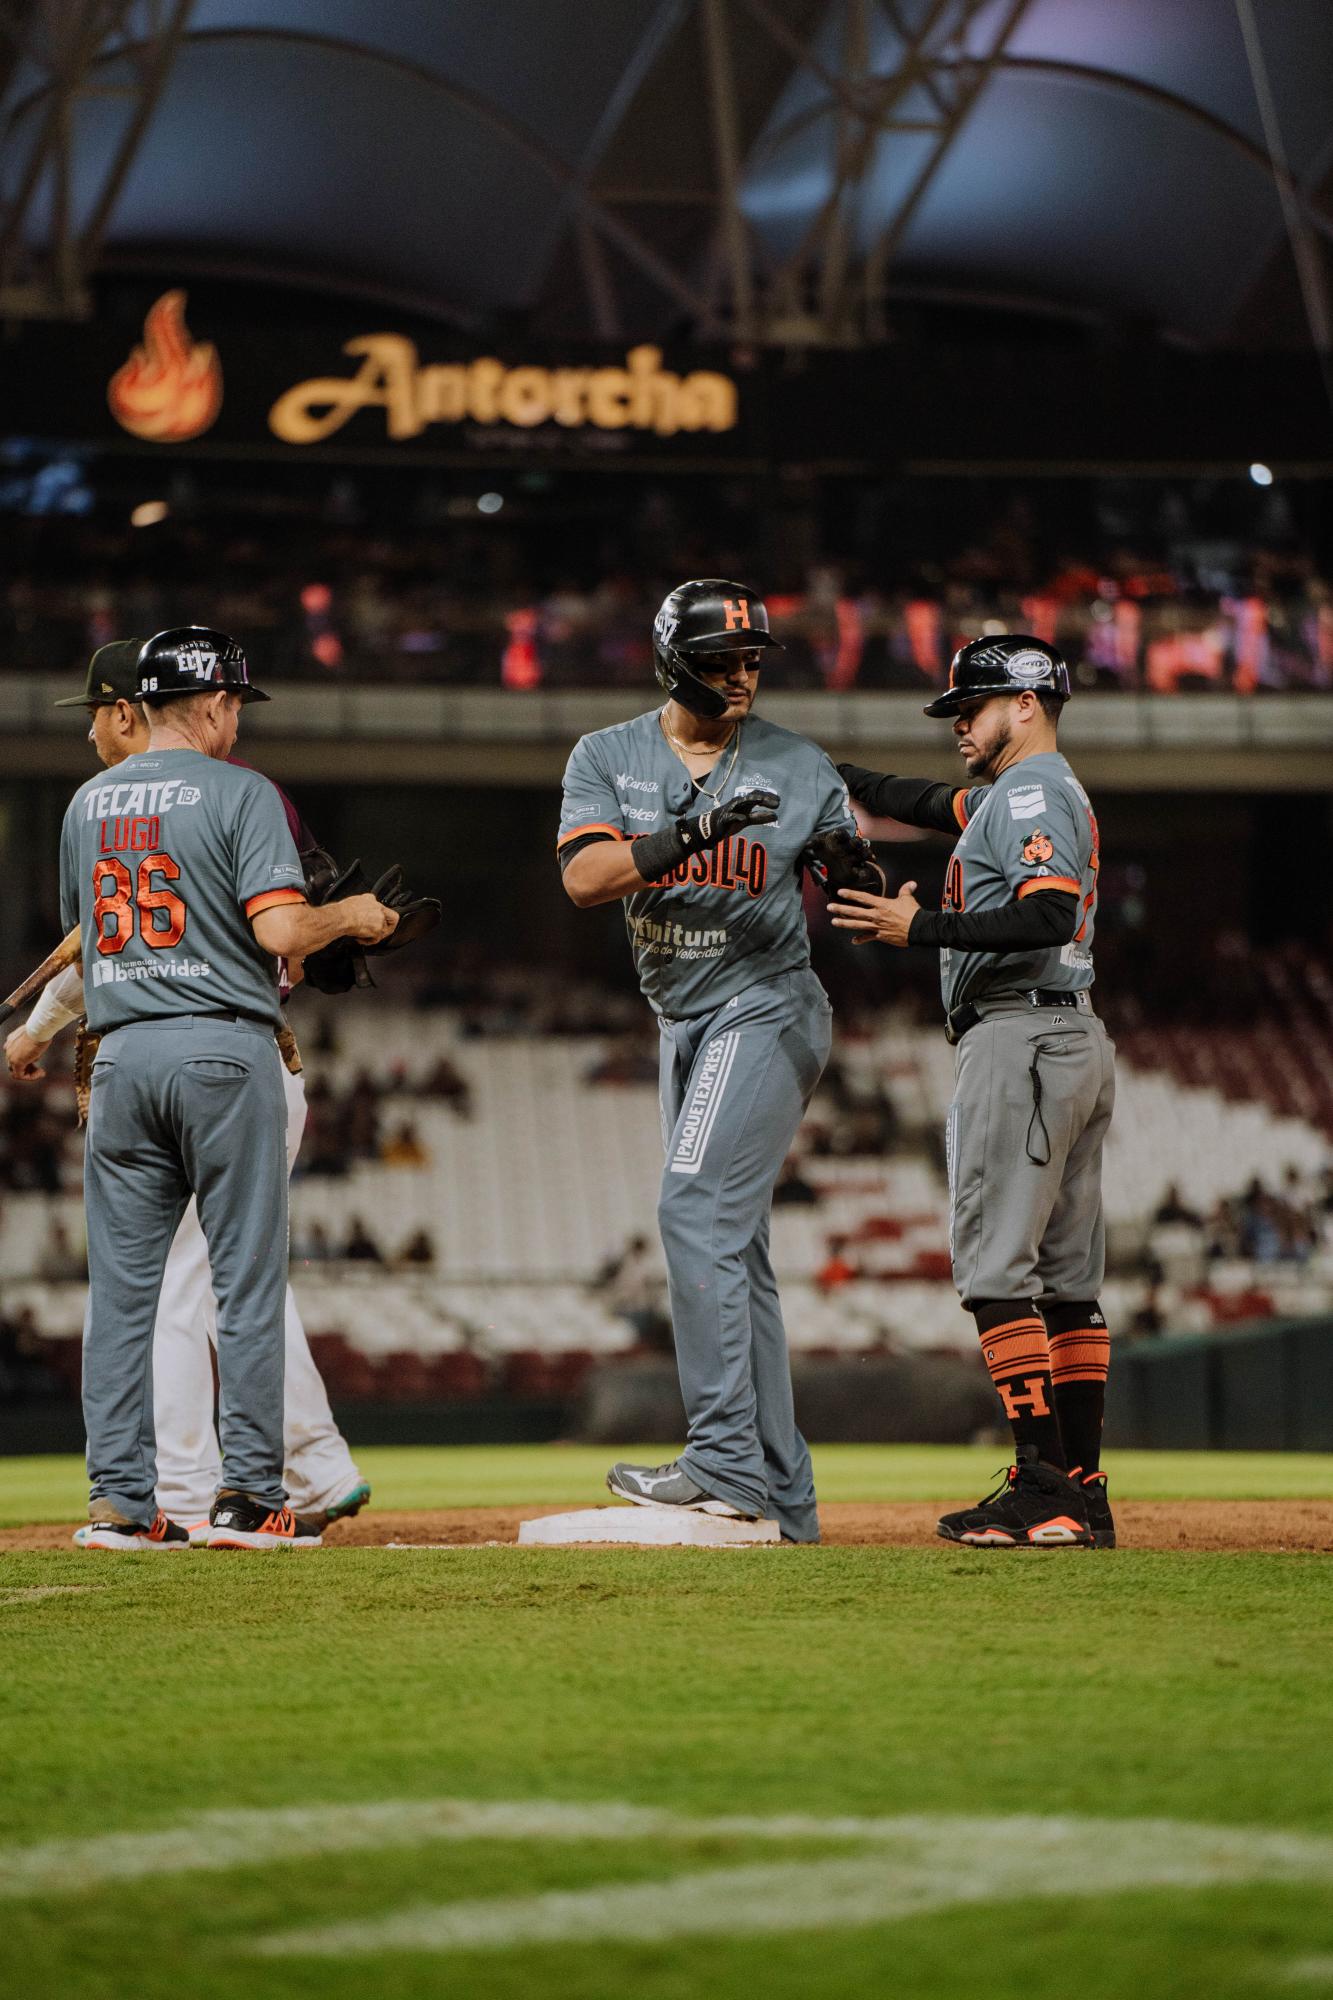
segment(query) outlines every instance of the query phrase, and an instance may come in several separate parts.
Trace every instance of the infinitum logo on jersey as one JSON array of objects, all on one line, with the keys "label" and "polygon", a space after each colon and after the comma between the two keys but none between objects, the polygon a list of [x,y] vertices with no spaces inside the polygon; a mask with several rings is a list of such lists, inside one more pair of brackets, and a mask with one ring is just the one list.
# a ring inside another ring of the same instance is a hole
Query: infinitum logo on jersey
[{"label": "infinitum logo on jersey", "polygon": [[723,927],[708,929],[688,927],[677,922],[662,922],[649,917],[627,917],[627,925],[632,947],[641,953],[686,960],[721,958],[724,954],[727,941],[727,930]]}]

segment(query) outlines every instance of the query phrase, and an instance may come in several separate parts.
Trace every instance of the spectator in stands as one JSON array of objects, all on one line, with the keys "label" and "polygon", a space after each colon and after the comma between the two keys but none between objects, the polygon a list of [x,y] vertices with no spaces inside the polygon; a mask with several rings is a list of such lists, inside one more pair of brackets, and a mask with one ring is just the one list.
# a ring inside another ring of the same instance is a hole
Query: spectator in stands
[{"label": "spectator in stands", "polygon": [[62,1182],[61,1157],[65,1132],[60,1120],[41,1095],[28,1095],[10,1088],[0,1126],[0,1182],[18,1192],[61,1193]]},{"label": "spectator in stands", "polygon": [[645,1083],[656,1084],[658,1079],[658,1057],[655,1048],[648,1047],[640,1035],[628,1035],[613,1044],[589,1070],[586,1079],[589,1084],[629,1085]]},{"label": "spectator in stands", "polygon": [[1178,1184],[1173,1182],[1168,1187],[1153,1217],[1154,1226],[1166,1226],[1176,1224],[1202,1229],[1203,1217],[1184,1202]]},{"label": "spectator in stands", "polygon": [[1237,1219],[1241,1254],[1254,1262],[1267,1263],[1278,1261],[1283,1254],[1283,1220],[1279,1205],[1264,1188],[1259,1178],[1255,1176],[1247,1186],[1237,1205]]},{"label": "spectator in stands", "polygon": [[0,1315],[0,1402],[17,1403],[57,1396],[63,1392],[60,1378],[46,1357],[47,1345],[40,1332],[32,1307],[22,1307],[12,1316]]},{"label": "spectator in stands", "polygon": [[818,1189],[802,1176],[799,1163],[794,1156],[789,1156],[782,1168],[774,1188],[772,1200],[774,1206],[816,1206],[822,1200]]},{"label": "spectator in stands", "polygon": [[858,1277],[858,1270],[846,1257],[847,1237],[839,1235],[830,1238],[827,1259],[815,1276],[815,1284],[826,1294],[832,1293]]},{"label": "spectator in stands", "polygon": [[659,1351],[668,1351],[671,1347],[670,1324],[663,1309],[665,1282],[655,1269],[651,1246],[646,1235],[636,1234],[630,1237],[619,1254],[609,1259],[591,1288],[609,1312],[625,1320],[631,1327],[640,1343]]},{"label": "spectator in stands", "polygon": [[334,1253],[323,1224],[317,1219],[311,1222],[307,1230],[298,1238],[294,1235],[291,1248],[291,1256],[294,1261],[309,1263],[320,1263],[329,1261]]},{"label": "spectator in stands", "polygon": [[1126,1331],[1130,1340],[1159,1337],[1163,1331],[1164,1319],[1161,1304],[1159,1281],[1154,1277],[1142,1302],[1131,1316]]},{"label": "spectator in stands", "polygon": [[437,1258],[434,1241],[427,1230],[420,1228],[406,1242],[399,1254],[398,1263],[406,1267],[433,1267]]},{"label": "spectator in stands", "polygon": [[381,1265],[385,1262],[382,1252],[360,1216],[353,1216],[349,1223],[348,1234],[341,1253],[344,1260],[372,1262]]},{"label": "spectator in stands", "polygon": [[57,1214],[50,1221],[46,1241],[37,1265],[37,1275],[46,1283],[81,1282],[86,1280],[88,1272],[86,1253],[73,1243],[63,1218]]},{"label": "spectator in stands", "polygon": [[380,1154],[379,1111],[380,1091],[367,1069],[358,1072],[342,1110],[342,1139],[344,1152],[350,1160],[377,1160]]},{"label": "spectator in stands", "polygon": [[420,1095],[444,1100],[456,1115],[468,1120],[472,1114],[471,1087],[447,1055],[442,1054],[420,1087]]},{"label": "spectator in stands", "polygon": [[422,1141],[415,1125],[405,1120],[383,1144],[380,1153],[381,1164],[394,1167],[420,1168],[429,1164],[430,1154]]}]

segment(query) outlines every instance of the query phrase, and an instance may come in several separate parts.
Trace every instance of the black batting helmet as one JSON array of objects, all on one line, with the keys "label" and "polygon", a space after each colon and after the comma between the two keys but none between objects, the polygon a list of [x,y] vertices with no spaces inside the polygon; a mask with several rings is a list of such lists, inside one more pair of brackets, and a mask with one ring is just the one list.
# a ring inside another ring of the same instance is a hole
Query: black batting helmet
[{"label": "black batting helmet", "polygon": [[726,713],[727,697],[706,684],[689,664],[697,656],[757,647],[781,649],[770,633],[767,610],[763,602],[750,587],[718,578],[688,581],[667,595],[655,619],[653,631],[654,668],[658,682],[671,697],[700,718],[714,720]]},{"label": "black batting helmet", "polygon": [[985,696],[1027,692],[1052,694],[1063,703],[1071,694],[1069,668],[1056,649],[1036,637],[1020,633],[974,639],[960,649],[951,661],[948,689],[925,707],[924,714],[933,717],[951,716],[967,703]]},{"label": "black batting helmet", "polygon": [[161,700],[178,696],[212,692],[222,689],[240,694],[243,702],[266,701],[271,698],[251,684],[247,658],[241,645],[228,634],[201,625],[166,629],[145,642],[138,658],[136,700]]}]

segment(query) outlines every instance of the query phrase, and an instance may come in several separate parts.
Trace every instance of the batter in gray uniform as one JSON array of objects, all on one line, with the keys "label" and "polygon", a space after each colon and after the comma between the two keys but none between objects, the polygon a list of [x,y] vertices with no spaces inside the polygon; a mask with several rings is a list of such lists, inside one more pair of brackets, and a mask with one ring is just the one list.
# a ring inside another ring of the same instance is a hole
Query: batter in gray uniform
[{"label": "batter in gray uniform", "polygon": [[307,956],[342,934],[375,941],[392,931],[397,917],[369,895],[309,909],[301,866],[278,793],[259,773],[228,763],[243,702],[268,699],[250,684],[245,654],[228,635],[192,626],[157,635],[140,654],[137,696],[150,715],[149,749],[81,786],[66,811],[61,840],[60,882],[63,925],[80,927],[89,1027],[103,1036],[93,1070],[85,1165],[90,1290],[84,1342],[83,1397],[91,1491],[89,1550],[188,1547],[187,1532],[157,1511],[151,1351],[163,1267],[181,1216],[194,1193],[207,1245],[217,1309],[223,1487],[212,1509],[209,1546],[268,1548],[302,1541],[282,1488],[287,1187],[285,1113],[278,1052],[278,956]]},{"label": "batter in gray uniform", "polygon": [[811,966],[802,903],[802,868],[809,864],[829,894],[842,882],[884,884],[855,828],[844,784],[816,745],[751,715],[763,649],[773,644],[762,602],[743,585],[705,580],[684,585],[665,601],[654,628],[658,678],[671,696],[665,707],[581,739],[566,766],[559,848],[565,888],[580,907],[621,900],[642,989],[660,1020],[660,1108],[666,1157],[659,1208],[688,1441],[680,1460],[659,1468],[616,1465],[607,1479],[612,1492],[639,1504],[679,1506],[746,1518],[774,1516],[789,1541],[816,1542],[819,1532],[809,1452],[795,1422],[786,1339],[768,1245],[772,1188],[829,1054],[832,1010]]},{"label": "batter in gray uniform", "polygon": [[949,689],[925,713],[950,717],[974,787],[958,790],[839,767],[854,797],[875,812],[957,835],[939,914],[919,909],[909,883],[891,900],[848,891],[832,913],[834,924],[864,939],[938,947],[949,1038],[957,1047],[957,1083],[947,1127],[953,1272],[962,1302],[976,1317],[984,1356],[1015,1437],[1017,1465],[989,1501],[940,1522],[941,1535],[978,1546],[1114,1544],[1114,1529],[1099,1461],[1109,1342],[1097,1295],[1105,1272],[1100,1160],[1114,1099],[1113,1048],[1090,1001],[1099,855],[1098,828],[1089,800],[1056,744],[1057,721],[1070,689],[1067,668],[1055,650],[1028,636],[973,641],[954,658]]}]

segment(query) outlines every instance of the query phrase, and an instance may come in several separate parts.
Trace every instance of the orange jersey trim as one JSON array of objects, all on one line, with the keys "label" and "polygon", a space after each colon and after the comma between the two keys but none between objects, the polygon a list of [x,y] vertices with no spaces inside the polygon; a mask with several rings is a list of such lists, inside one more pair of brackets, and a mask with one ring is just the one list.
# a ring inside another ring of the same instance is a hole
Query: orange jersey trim
[{"label": "orange jersey trim", "polygon": [[569,842],[593,834],[600,834],[621,842],[625,841],[626,836],[623,830],[607,823],[590,823],[572,829],[557,839],[557,852]]},{"label": "orange jersey trim", "polygon": [[250,919],[268,908],[280,905],[294,903],[305,903],[307,899],[303,891],[291,887],[264,892],[250,899],[245,906],[245,915]]},{"label": "orange jersey trim", "polygon": [[1056,890],[1068,893],[1080,894],[1082,886],[1081,881],[1068,878],[1044,877],[1025,882],[1018,888],[1017,895],[1019,900],[1034,892],[1044,890]]},{"label": "orange jersey trim", "polygon": [[966,805],[966,792],[962,790],[956,790],[953,796],[953,813],[961,829],[966,829],[969,822]]}]

